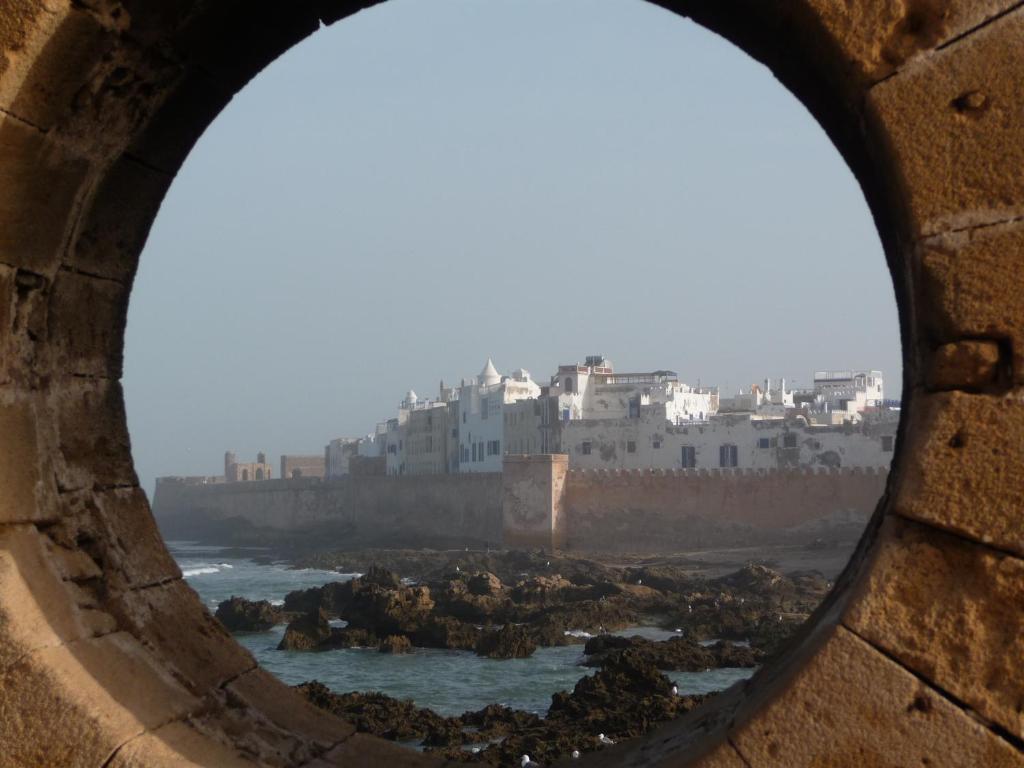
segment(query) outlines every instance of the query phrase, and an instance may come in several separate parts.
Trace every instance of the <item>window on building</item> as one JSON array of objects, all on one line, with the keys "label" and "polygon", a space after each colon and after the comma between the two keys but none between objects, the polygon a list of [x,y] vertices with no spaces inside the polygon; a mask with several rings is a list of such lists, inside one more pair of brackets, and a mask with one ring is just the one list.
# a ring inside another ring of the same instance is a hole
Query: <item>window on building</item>
[{"label": "window on building", "polygon": [[627,441],[627,453],[636,453],[636,441]]},{"label": "window on building", "polygon": [[783,448],[797,448],[797,435],[793,433],[786,433],[783,437]]},{"label": "window on building", "polygon": [[500,455],[501,451],[501,447],[500,440],[496,440],[492,441],[488,441],[487,451],[487,455]]},{"label": "window on building", "polygon": [[565,423],[569,423],[571,416],[571,412],[569,408],[563,408],[562,411],[562,421]]},{"label": "window on building", "polygon": [[738,466],[738,447],[733,444],[724,444],[720,446],[720,467],[726,468]]},{"label": "window on building", "polygon": [[634,397],[629,400],[628,406],[629,410],[628,414],[630,418],[640,418],[640,397]]},{"label": "window on building", "polygon": [[477,446],[475,442],[472,446],[472,461],[475,462],[477,461]]},{"label": "window on building", "polygon": [[581,447],[581,451],[583,455],[590,455],[592,448],[592,443],[589,441],[584,441]]},{"label": "window on building", "polygon": [[484,451],[485,447],[485,443],[482,441],[478,443],[478,461],[483,462],[485,459],[485,455]]},{"label": "window on building", "polygon": [[488,416],[489,398],[481,398],[481,418],[487,420]]},{"label": "window on building", "polygon": [[758,439],[758,449],[769,449],[771,444],[770,438],[766,437],[762,437]]},{"label": "window on building", "polygon": [[883,452],[892,452],[894,444],[894,437],[891,435],[882,435],[881,438],[881,448]]},{"label": "window on building", "polygon": [[660,449],[662,445],[662,441],[661,440],[656,438],[652,442],[652,447],[655,449]]},{"label": "window on building", "polygon": [[429,453],[433,450],[432,445],[432,436],[427,434],[426,438],[426,442],[425,451]]},{"label": "window on building", "polygon": [[691,446],[685,445],[681,447],[681,467],[687,469],[696,467],[696,456],[695,447]]},{"label": "window on building", "polygon": [[463,412],[462,415],[462,423],[465,424],[467,419],[467,415],[466,412]]},{"label": "window on building", "polygon": [[566,393],[573,393],[573,383],[572,379],[567,377],[564,382],[564,389]]}]

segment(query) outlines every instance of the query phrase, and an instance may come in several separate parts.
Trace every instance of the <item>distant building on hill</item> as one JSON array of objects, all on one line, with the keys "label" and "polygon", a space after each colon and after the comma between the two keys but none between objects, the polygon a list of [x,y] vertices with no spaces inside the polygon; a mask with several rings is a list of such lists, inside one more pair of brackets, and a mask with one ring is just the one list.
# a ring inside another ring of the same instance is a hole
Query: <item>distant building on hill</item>
[{"label": "distant building on hill", "polygon": [[229,451],[225,453],[224,466],[224,480],[229,483],[259,481],[272,479],[273,475],[272,467],[266,460],[266,455],[262,452],[258,452],[256,462],[248,463],[239,463],[234,452]]}]

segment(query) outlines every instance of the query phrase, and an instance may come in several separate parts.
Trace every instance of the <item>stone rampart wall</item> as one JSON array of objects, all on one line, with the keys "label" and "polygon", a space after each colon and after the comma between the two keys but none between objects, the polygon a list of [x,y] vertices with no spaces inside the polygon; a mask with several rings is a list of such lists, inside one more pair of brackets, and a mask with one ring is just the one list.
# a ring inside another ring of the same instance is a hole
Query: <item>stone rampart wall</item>
[{"label": "stone rampart wall", "polygon": [[597,551],[640,551],[653,552],[712,546],[752,544],[835,536],[859,535],[884,491],[888,473],[887,469],[716,470],[577,470],[568,472],[565,510],[566,542],[570,549]]},{"label": "stone rampart wall", "polygon": [[258,528],[288,532],[331,527],[357,543],[396,546],[496,543],[501,539],[501,474],[481,474],[451,476],[349,476],[322,481],[317,479],[275,480],[256,483],[186,486],[163,480],[158,483],[152,508],[167,536],[188,535],[190,530],[200,531],[211,524],[237,523]]},{"label": "stone rampart wall", "polygon": [[884,490],[887,472],[878,470],[588,470],[565,472],[564,462],[552,462],[552,457],[509,457],[504,478],[501,473],[401,476],[350,476],[328,480],[306,479],[192,486],[161,480],[154,501],[155,513],[168,536],[201,535],[205,530],[230,523],[285,532],[330,528],[350,543],[383,546],[425,546],[498,544],[589,551],[667,552],[703,547],[858,536]]}]

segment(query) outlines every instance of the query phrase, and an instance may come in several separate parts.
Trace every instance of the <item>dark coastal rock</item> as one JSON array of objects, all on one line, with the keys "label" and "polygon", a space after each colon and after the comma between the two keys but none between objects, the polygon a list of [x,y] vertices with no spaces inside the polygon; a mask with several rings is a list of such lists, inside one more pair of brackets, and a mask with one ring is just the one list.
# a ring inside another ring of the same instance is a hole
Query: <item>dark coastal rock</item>
[{"label": "dark coastal rock", "polygon": [[391,634],[412,634],[429,618],[434,607],[429,588],[425,586],[387,588],[375,583],[368,583],[357,580],[352,583],[352,599],[345,609],[343,616],[351,626],[365,628],[383,636]]},{"label": "dark coastal rock", "polygon": [[693,672],[722,667],[755,667],[763,661],[764,654],[752,648],[737,646],[729,642],[720,642],[707,647],[683,637],[676,637],[663,641],[654,641],[637,636],[623,637],[603,635],[590,639],[584,648],[585,666],[606,666],[627,651],[636,662],[650,665],[660,670],[685,671]]},{"label": "dark coastal rock", "polygon": [[501,595],[504,589],[501,580],[494,574],[487,572],[481,572],[473,575],[467,582],[467,587],[470,594],[480,596],[496,597]]},{"label": "dark coastal rock", "polygon": [[308,701],[351,722],[360,732],[369,733],[383,738],[395,740],[425,739],[432,733],[449,731],[450,727],[444,718],[430,710],[418,708],[410,700],[398,700],[380,693],[357,693],[337,694],[332,692],[322,683],[312,681],[297,686],[297,690],[305,696]]},{"label": "dark coastal rock", "polygon": [[525,658],[531,656],[538,647],[525,627],[510,624],[506,624],[500,630],[488,632],[481,635],[474,649],[477,655],[497,659]]},{"label": "dark coastal rock", "polygon": [[420,626],[411,636],[414,645],[421,647],[460,650],[474,650],[482,631],[473,625],[447,617],[432,617]]},{"label": "dark coastal rock", "polygon": [[381,640],[378,650],[382,653],[398,654],[409,653],[412,649],[412,645],[409,639],[403,635],[390,635]]},{"label": "dark coastal rock", "polygon": [[379,647],[381,641],[375,634],[364,629],[349,627],[342,628],[332,628],[329,637],[324,642],[321,649],[348,648],[368,648]]},{"label": "dark coastal rock", "polygon": [[695,706],[700,697],[678,696],[672,695],[672,682],[652,664],[634,651],[628,649],[612,659],[595,675],[582,678],[576,685],[572,693],[556,693],[553,697],[547,720],[555,722],[571,722],[591,733],[603,732],[616,739],[639,735],[656,723],[671,719]]},{"label": "dark coastal rock", "polygon": [[392,571],[377,565],[371,565],[367,572],[357,579],[363,584],[370,584],[389,589],[399,589],[403,586],[400,577]]},{"label": "dark coastal rock", "polygon": [[299,617],[288,624],[284,635],[278,646],[278,650],[315,650],[325,645],[331,636],[331,629],[326,616],[323,611],[319,609],[315,612]]},{"label": "dark coastal rock", "polygon": [[266,631],[286,620],[286,615],[281,609],[264,600],[255,602],[239,597],[232,596],[229,600],[224,601],[219,604],[215,616],[229,632],[259,632]]},{"label": "dark coastal rock", "polygon": [[593,633],[619,629],[636,625],[639,618],[638,613],[627,604],[617,600],[586,600],[578,602],[554,605],[543,609],[526,612],[516,619],[521,623],[537,624],[546,622],[553,626],[561,627],[563,631],[574,630],[581,630]]}]

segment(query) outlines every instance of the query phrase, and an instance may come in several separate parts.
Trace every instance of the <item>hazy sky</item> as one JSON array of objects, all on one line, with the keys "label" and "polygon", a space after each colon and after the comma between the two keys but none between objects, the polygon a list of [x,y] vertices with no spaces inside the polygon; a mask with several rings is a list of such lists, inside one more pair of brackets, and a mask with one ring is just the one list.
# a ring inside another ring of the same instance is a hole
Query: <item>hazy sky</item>
[{"label": "hazy sky", "polygon": [[128,317],[125,384],[129,421],[139,475],[148,490],[157,474],[218,474],[228,447],[247,459],[262,448],[276,465],[280,453],[319,453],[330,438],[364,434],[393,413],[407,388],[433,397],[440,379],[450,382],[478,373],[489,355],[503,373],[524,366],[543,384],[558,365],[601,352],[621,370],[676,369],[684,380],[735,389],[771,375],[808,383],[815,368],[882,368],[890,397],[899,397],[900,356],[894,295],[875,229],[859,188],[841,158],[805,109],[760,65],[706,30],[639,0],[392,0],[319,32],[281,58],[240,93],[201,139],[169,192],[142,258]]}]

